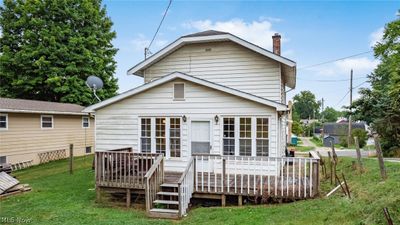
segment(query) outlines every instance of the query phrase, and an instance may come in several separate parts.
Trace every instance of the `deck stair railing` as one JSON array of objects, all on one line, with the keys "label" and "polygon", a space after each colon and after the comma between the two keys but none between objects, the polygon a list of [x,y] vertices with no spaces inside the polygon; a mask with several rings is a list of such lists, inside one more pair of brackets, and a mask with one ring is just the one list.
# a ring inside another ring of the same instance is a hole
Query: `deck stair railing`
[{"label": "deck stair railing", "polygon": [[144,176],[145,182],[145,189],[146,207],[146,211],[149,213],[152,208],[154,208],[154,200],[156,200],[157,194],[157,192],[159,192],[161,184],[163,183],[164,179],[164,159],[163,155],[158,155],[154,163]]},{"label": "deck stair railing", "polygon": [[179,216],[181,217],[186,214],[188,209],[191,198],[194,191],[194,180],[195,166],[194,159],[192,156],[191,158],[178,182],[178,190],[179,212]]}]

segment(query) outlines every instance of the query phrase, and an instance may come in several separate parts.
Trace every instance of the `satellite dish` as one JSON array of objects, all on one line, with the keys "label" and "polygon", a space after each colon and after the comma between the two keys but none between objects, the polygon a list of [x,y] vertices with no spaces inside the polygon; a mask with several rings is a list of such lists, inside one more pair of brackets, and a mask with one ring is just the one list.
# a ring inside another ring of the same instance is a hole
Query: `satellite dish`
[{"label": "satellite dish", "polygon": [[99,77],[91,75],[91,76],[88,77],[86,81],[86,85],[91,89],[93,90],[94,96],[98,99],[99,103],[101,101],[99,97],[96,94],[96,90],[103,88],[103,82]]},{"label": "satellite dish", "polygon": [[87,86],[92,89],[97,90],[102,88],[103,86],[103,82],[99,77],[91,75],[91,76],[88,77],[86,81]]}]

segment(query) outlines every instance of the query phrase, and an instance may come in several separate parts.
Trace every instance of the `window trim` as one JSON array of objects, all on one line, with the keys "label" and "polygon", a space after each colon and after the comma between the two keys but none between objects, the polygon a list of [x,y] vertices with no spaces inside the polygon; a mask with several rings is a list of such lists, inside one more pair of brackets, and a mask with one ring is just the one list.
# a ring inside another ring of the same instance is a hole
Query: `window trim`
[{"label": "window trim", "polygon": [[[172,98],[173,96],[173,101],[185,101],[186,93],[186,86],[184,82],[174,82],[173,85],[173,94]],[[183,84],[183,98],[175,98],[175,84]]]},{"label": "window trim", "polygon": [[[41,119],[40,126],[41,124],[41,129],[53,129],[54,127],[54,119],[53,115],[41,115]],[[51,119],[51,125],[53,126],[49,127],[43,127],[43,117],[50,117]]]},{"label": "window trim", "polygon": [[6,126],[7,127],[3,128],[0,127],[0,131],[3,131],[8,130],[9,125],[9,121],[8,114],[6,113],[0,113],[0,116],[5,116],[6,118]]},{"label": "window trim", "polygon": [[[90,117],[88,116],[82,116],[82,128],[86,128],[90,128]],[[86,127],[84,125],[84,119],[87,118],[88,120],[87,124],[88,122],[88,126]]]}]

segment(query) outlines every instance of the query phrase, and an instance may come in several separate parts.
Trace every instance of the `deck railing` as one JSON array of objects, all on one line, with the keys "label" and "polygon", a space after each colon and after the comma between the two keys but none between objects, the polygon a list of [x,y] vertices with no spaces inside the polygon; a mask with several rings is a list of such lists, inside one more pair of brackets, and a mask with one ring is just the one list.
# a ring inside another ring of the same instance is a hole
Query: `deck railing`
[{"label": "deck railing", "polygon": [[95,169],[96,185],[99,186],[109,187],[126,188],[140,188],[145,189],[145,184],[144,177],[154,163],[158,154],[144,153],[133,153],[128,149],[122,149],[107,151],[95,152]]},{"label": "deck railing", "polygon": [[160,189],[160,185],[163,183],[164,179],[164,159],[163,155],[159,155],[154,163],[145,175],[144,177],[145,181],[145,187],[146,207],[146,211],[149,212],[154,206],[154,205],[153,201],[156,199],[157,193]]},{"label": "deck railing", "polygon": [[178,191],[179,211],[179,216],[181,217],[186,214],[187,210],[189,206],[190,200],[194,191],[194,177],[195,169],[194,158],[192,157],[189,162],[185,170],[180,178],[178,182]]},{"label": "deck railing", "polygon": [[318,170],[319,158],[287,157],[264,157],[230,156],[208,155],[194,155],[195,163],[195,192],[212,193],[240,195],[249,195],[273,197],[296,198],[296,199],[313,197],[318,193],[319,185]]}]

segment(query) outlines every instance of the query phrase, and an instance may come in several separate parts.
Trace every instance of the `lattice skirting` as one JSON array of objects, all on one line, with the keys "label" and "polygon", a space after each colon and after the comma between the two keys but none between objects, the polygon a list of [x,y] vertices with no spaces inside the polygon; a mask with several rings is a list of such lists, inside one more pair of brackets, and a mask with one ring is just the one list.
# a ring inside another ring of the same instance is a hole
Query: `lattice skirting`
[{"label": "lattice skirting", "polygon": [[40,160],[40,164],[45,163],[52,161],[58,160],[66,158],[66,150],[64,149],[59,150],[51,151],[39,153],[38,154]]}]

